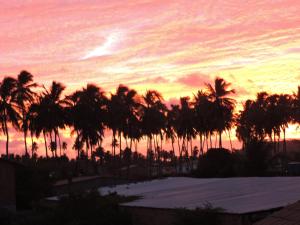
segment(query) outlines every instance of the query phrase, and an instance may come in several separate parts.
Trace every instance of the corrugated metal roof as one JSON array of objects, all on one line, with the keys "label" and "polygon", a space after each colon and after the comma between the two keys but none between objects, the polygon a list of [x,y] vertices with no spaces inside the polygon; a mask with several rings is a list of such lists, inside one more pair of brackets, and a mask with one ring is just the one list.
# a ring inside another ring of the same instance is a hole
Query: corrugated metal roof
[{"label": "corrugated metal roof", "polygon": [[157,208],[181,208],[194,209],[209,203],[214,207],[220,207],[229,213],[237,213],[241,214],[269,210],[286,206],[300,200],[300,177],[266,177],[232,178],[223,178],[203,179],[180,177],[172,177],[174,178],[161,179],[133,184],[121,185],[111,188],[100,188],[100,192],[104,194],[111,192],[116,192],[122,195],[135,195],[142,196],[142,198],[132,202],[126,203],[126,205],[131,206]]}]

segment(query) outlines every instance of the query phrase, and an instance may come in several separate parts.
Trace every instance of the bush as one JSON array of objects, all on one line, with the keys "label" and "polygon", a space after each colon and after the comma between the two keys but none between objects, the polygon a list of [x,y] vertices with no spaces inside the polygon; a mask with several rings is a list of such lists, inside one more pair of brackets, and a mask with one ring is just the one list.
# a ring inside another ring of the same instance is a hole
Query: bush
[{"label": "bush", "polygon": [[196,210],[178,209],[176,223],[175,221],[174,225],[219,225],[221,221],[220,215],[219,213],[223,211],[221,208],[214,208],[209,204],[208,204],[201,208],[197,208]]},{"label": "bush", "polygon": [[268,143],[260,141],[254,140],[252,140],[247,146],[245,150],[246,154],[246,175],[249,176],[265,176],[268,168],[268,162],[270,157],[271,149],[271,145]]},{"label": "bush", "polygon": [[218,148],[216,149],[209,149],[199,160],[199,164],[198,169],[195,174],[196,176],[201,177],[229,177],[234,176],[236,175],[234,167],[236,162],[236,157],[228,150],[223,148],[219,149]]},{"label": "bush", "polygon": [[74,225],[131,225],[131,217],[119,208],[119,203],[128,200],[115,195],[105,196],[100,196],[97,191],[93,191],[86,194],[77,194],[61,199],[56,207],[49,208],[41,207],[30,213],[25,214],[20,216],[16,215],[9,225],[51,225],[55,224]]},{"label": "bush", "polygon": [[51,180],[47,171],[40,170],[35,167],[28,166],[28,167],[23,166],[19,166],[16,170],[16,203],[17,209],[31,209],[34,202],[52,194],[52,185]]}]

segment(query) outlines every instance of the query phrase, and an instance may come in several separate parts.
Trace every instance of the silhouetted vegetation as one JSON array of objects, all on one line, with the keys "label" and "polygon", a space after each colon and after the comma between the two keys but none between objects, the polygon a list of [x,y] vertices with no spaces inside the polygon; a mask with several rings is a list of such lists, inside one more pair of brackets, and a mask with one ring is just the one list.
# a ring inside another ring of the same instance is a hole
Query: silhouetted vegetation
[{"label": "silhouetted vegetation", "polygon": [[223,211],[221,208],[214,208],[209,204],[208,204],[203,207],[195,209],[196,210],[179,209],[177,210],[177,214],[176,221],[173,225],[186,225],[184,224],[193,225],[200,225],[198,224],[205,225],[219,225],[221,222],[221,218],[219,213]]},{"label": "silhouetted vegetation", "polygon": [[84,194],[78,194],[63,198],[57,202],[55,206],[44,204],[36,206],[35,210],[28,212],[2,215],[2,221],[6,221],[6,225],[41,225],[39,224],[48,225],[58,224],[81,225],[88,225],[93,224],[102,225],[127,225],[131,224],[131,216],[120,209],[119,205],[120,203],[129,201],[135,199],[131,197],[123,197],[115,195],[101,196],[96,191],[92,191]]},{"label": "silhouetted vegetation", "polygon": [[199,160],[199,164],[198,168],[196,172],[196,175],[200,177],[229,177],[236,176],[238,175],[235,166],[238,164],[237,157],[228,150],[223,148],[221,149],[211,149],[206,152]]},{"label": "silhouetted vegetation", "polygon": [[[125,85],[119,85],[114,93],[105,93],[101,88],[94,84],[90,84],[68,95],[64,95],[65,86],[61,83],[55,81],[47,88],[34,82],[33,75],[26,71],[22,71],[17,77],[4,77],[0,84],[0,124],[2,133],[6,138],[6,157],[23,163],[27,165],[28,161],[39,168],[50,166],[46,171],[56,179],[67,178],[71,176],[94,174],[99,173],[99,168],[111,175],[123,174],[124,167],[129,178],[132,166],[147,171],[148,175],[162,175],[164,167],[173,168],[177,173],[183,172],[184,165],[190,172],[194,169],[193,165],[199,158],[198,176],[231,176],[247,174],[264,175],[269,165],[280,162],[281,167],[285,167],[288,161],[286,145],[286,130],[291,123],[299,124],[300,120],[300,87],[294,95],[282,94],[269,94],[265,92],[258,93],[256,100],[247,100],[243,105],[241,112],[235,113],[236,101],[229,96],[236,92],[223,78],[216,78],[213,84],[206,84],[206,88],[195,93],[193,98],[187,97],[181,97],[179,103],[167,107],[162,95],[157,90],[149,90],[143,95]],[[11,128],[23,133],[24,139],[24,158],[10,156],[9,148]],[[235,153],[231,141],[231,130],[236,128],[236,136],[243,144],[244,153],[240,154]],[[66,129],[70,129],[73,142],[71,146],[61,140],[61,135]],[[72,147],[76,152],[76,160],[69,161],[65,152]],[[142,140],[146,140],[146,155],[139,154],[138,145]],[[230,152],[223,148],[223,139],[227,134],[231,145]],[[103,140],[107,137],[111,138],[111,149],[104,149]],[[165,149],[165,142],[171,142],[171,149]],[[46,159],[38,156],[44,148]],[[80,161],[87,161],[85,169]],[[43,147],[38,144],[40,139],[43,139]],[[32,144],[27,144],[29,136]],[[237,169],[244,172],[236,173]]]}]

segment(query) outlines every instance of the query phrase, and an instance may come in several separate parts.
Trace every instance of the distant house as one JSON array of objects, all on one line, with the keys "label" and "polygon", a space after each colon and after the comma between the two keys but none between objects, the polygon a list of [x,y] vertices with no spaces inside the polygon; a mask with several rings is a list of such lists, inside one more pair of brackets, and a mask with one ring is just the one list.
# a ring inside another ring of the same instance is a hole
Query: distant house
[{"label": "distant house", "polygon": [[16,210],[16,196],[15,177],[15,170],[16,164],[3,159],[0,159],[0,208],[5,208],[11,210]]},{"label": "distant house", "polygon": [[289,164],[288,162],[287,169],[288,175],[295,176],[299,176],[300,174],[300,162],[290,162]]}]

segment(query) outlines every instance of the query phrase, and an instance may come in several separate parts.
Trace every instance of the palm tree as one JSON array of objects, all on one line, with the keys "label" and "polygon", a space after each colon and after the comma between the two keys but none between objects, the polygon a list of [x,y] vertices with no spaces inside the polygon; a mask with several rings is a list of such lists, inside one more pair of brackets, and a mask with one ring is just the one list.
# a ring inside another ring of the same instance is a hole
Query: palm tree
[{"label": "palm tree", "polygon": [[43,104],[42,103],[42,96],[38,96],[36,100],[36,102],[32,103],[29,108],[26,117],[26,119],[30,133],[31,139],[31,149],[32,151],[34,147],[33,143],[34,145],[33,137],[39,138],[40,134],[43,133],[44,142],[45,146],[45,154],[48,159],[48,148],[46,136],[48,130],[46,126],[46,119],[44,111],[45,109]]},{"label": "palm tree", "polygon": [[289,95],[285,94],[282,94],[279,96],[278,107],[280,118],[280,125],[283,132],[283,150],[286,155],[286,130],[291,122],[292,122],[293,102],[293,97]]},{"label": "palm tree", "polygon": [[141,118],[142,124],[143,134],[147,136],[148,139],[147,144],[147,150],[152,151],[152,141],[153,139],[154,143],[156,157],[159,161],[158,157],[159,155],[157,151],[158,147],[158,141],[156,137],[160,135],[161,142],[162,144],[162,137],[163,139],[162,131],[165,127],[166,123],[166,119],[167,109],[165,105],[162,101],[163,101],[163,99],[162,95],[158,92],[154,90],[150,90],[146,92],[147,93],[143,96],[144,104]]},{"label": "palm tree", "polygon": [[206,139],[207,149],[205,150],[208,150],[208,137],[210,133],[214,130],[213,121],[211,115],[213,115],[213,108],[214,110],[213,104],[209,99],[208,95],[205,91],[199,90],[195,96],[194,94],[194,106],[195,128],[199,136],[200,152],[203,156],[204,150],[204,143]]},{"label": "palm tree", "polygon": [[[66,87],[61,83],[59,82],[53,81],[51,86],[49,90],[45,90],[45,91],[42,96],[42,107],[46,108],[43,110],[46,121],[47,119],[46,126],[46,127],[49,133],[50,138],[50,142],[54,142],[56,147],[54,152],[56,157],[57,155],[57,138],[59,142],[60,151],[61,149],[61,145],[60,140],[59,129],[64,129],[65,127],[66,122],[66,117],[64,107],[66,103],[63,97],[62,99],[62,94]],[[52,134],[52,132],[54,136],[54,140]]]},{"label": "palm tree", "polygon": [[46,157],[48,157],[48,153],[47,136],[49,133],[50,141],[50,145],[54,155],[57,156],[57,136],[60,141],[59,134],[59,128],[61,129],[65,128],[66,121],[66,117],[64,107],[66,103],[62,96],[65,86],[61,83],[53,81],[49,89],[44,88],[44,91],[36,98],[36,102],[31,105],[28,111],[28,122],[30,129],[31,135],[35,134],[36,137],[39,137],[42,132],[45,144]]},{"label": "palm tree", "polygon": [[129,137],[130,141],[130,148],[132,148],[132,144],[133,140],[138,140],[140,137],[140,127],[139,129],[140,119],[139,121],[140,115],[141,105],[139,96],[135,90],[123,85],[119,85],[117,89],[115,94],[112,94],[107,106],[108,112],[108,119],[107,123],[108,127],[112,130],[112,152],[115,157],[116,138],[117,132],[119,137],[119,141],[120,155],[122,154],[122,134],[126,141],[126,147],[129,147],[127,140]]},{"label": "palm tree", "polygon": [[76,141],[76,147],[80,143],[85,143],[87,157],[89,148],[90,150],[92,158],[93,153],[93,147],[100,143],[103,139],[107,113],[106,104],[107,106],[107,99],[104,92],[97,86],[93,84],[88,84],[87,87],[79,91],[77,91],[70,96],[68,98],[73,100],[73,105],[69,111],[71,115],[72,123],[74,130],[77,134]]},{"label": "palm tree", "polygon": [[194,116],[194,112],[192,108],[191,109],[192,106],[189,97],[183,97],[179,99],[181,100],[180,101],[179,116],[177,122],[177,127],[178,125],[177,132],[178,136],[182,138],[182,144],[180,158],[182,155],[182,151],[184,150],[188,151],[188,145],[190,141],[190,145],[191,149],[190,150],[192,156],[192,149],[193,149],[192,145],[192,141],[195,136],[194,121],[195,121]]},{"label": "palm tree", "polygon": [[18,112],[18,108],[13,94],[14,93],[16,89],[17,83],[15,79],[11,77],[5,77],[0,84],[0,112],[2,129],[4,133],[6,136],[6,155],[8,158],[9,152],[9,134],[8,123],[11,123],[14,128],[19,129],[19,122],[20,116]]},{"label": "palm tree", "polygon": [[235,107],[235,100],[226,96],[235,93],[235,89],[229,89],[231,83],[227,83],[224,79],[220,78],[216,78],[214,82],[214,86],[213,87],[210,83],[206,85],[208,90],[209,99],[215,104],[215,113],[214,118],[216,122],[217,130],[219,134],[219,148],[222,148],[222,134],[224,130],[228,127],[227,123],[232,123],[231,119],[233,118],[233,111]]},{"label": "palm tree", "polygon": [[[176,127],[177,123],[176,123],[178,118],[179,112],[179,107],[178,105],[174,105],[172,104],[170,109],[167,110],[166,120],[165,135],[165,136],[167,140],[171,139],[172,149],[174,155],[176,155],[175,153],[175,149],[174,144],[177,137],[176,132]],[[179,151],[180,153],[180,150]]]},{"label": "palm tree", "polygon": [[239,141],[243,141],[243,149],[247,149],[248,146],[253,140],[261,142],[265,140],[266,135],[270,133],[269,128],[268,122],[269,118],[267,114],[267,103],[268,93],[262,92],[257,94],[256,100],[248,100],[244,103],[243,108],[239,113],[236,119],[236,135]]},{"label": "palm tree", "polygon": [[20,112],[22,123],[22,128],[24,136],[25,152],[26,156],[28,154],[26,137],[27,137],[28,126],[26,118],[26,116],[29,106],[33,101],[35,96],[35,94],[32,89],[33,88],[37,86],[36,83],[33,83],[33,75],[28,72],[23,70],[20,73],[17,77],[16,83],[16,87],[13,94],[17,104],[20,110]]}]

